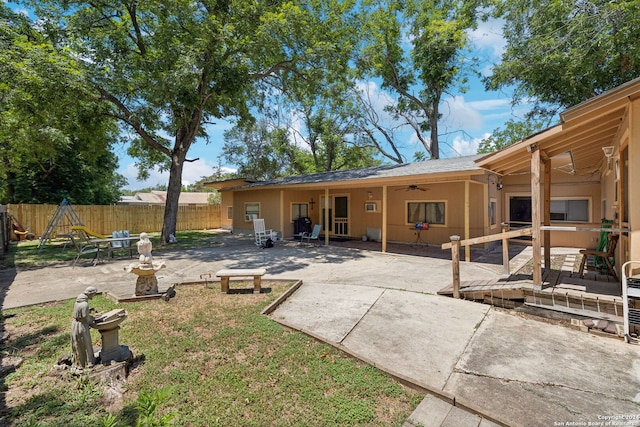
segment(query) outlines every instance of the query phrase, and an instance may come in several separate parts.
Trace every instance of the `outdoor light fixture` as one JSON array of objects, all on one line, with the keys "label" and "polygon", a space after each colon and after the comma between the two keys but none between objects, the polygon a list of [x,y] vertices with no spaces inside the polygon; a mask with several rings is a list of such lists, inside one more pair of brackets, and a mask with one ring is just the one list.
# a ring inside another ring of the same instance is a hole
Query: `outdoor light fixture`
[{"label": "outdoor light fixture", "polygon": [[607,160],[607,167],[610,171],[611,169],[611,162],[613,155],[615,147],[613,146],[604,146],[606,147],[602,147],[602,149]]},{"label": "outdoor light fixture", "polygon": [[368,191],[367,196],[369,201],[370,200],[373,198],[373,195],[371,191]]},{"label": "outdoor light fixture", "polygon": [[314,201],[313,197],[312,197],[309,202],[310,206],[311,206],[311,210],[313,210],[315,202]]},{"label": "outdoor light fixture", "polygon": [[609,159],[611,158],[614,152],[614,146],[604,146],[606,147],[602,147],[602,149],[606,158]]},{"label": "outdoor light fixture", "polygon": [[503,186],[503,185],[500,178],[496,175],[495,174],[491,174],[490,176],[489,174],[489,183],[494,184],[495,184],[497,191],[502,190]]}]

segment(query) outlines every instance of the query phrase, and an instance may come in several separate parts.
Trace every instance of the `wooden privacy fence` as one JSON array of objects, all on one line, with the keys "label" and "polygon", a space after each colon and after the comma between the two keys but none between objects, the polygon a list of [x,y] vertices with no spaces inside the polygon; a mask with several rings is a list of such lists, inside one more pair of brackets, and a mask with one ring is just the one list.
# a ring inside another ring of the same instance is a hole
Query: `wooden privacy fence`
[{"label": "wooden privacy fence", "polygon": [[[109,235],[115,230],[128,230],[132,233],[149,232],[160,232],[163,226],[164,206],[81,205],[71,205],[84,225],[97,233]],[[190,206],[179,206],[178,210],[176,227],[177,231],[212,229],[221,227],[221,212],[220,205],[204,205]],[[8,206],[9,215],[13,215],[25,229],[39,237],[45,230],[50,220],[58,207],[54,205],[13,204]],[[63,233],[69,230],[58,230],[58,233]],[[66,219],[60,224],[69,224]]]}]

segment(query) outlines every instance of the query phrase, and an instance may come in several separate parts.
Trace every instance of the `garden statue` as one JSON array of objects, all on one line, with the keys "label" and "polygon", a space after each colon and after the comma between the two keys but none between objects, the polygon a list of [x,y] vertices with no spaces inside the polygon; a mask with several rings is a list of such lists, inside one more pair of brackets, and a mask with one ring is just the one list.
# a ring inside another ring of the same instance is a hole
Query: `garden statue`
[{"label": "garden statue", "polygon": [[71,338],[73,358],[73,366],[80,368],[89,368],[95,366],[95,357],[90,332],[90,328],[94,323],[94,317],[90,314],[90,310],[88,302],[98,292],[95,287],[91,286],[86,288],[84,292],[78,296],[74,305],[71,329]]},{"label": "garden statue", "polygon": [[152,249],[152,243],[149,238],[147,233],[143,232],[140,235],[140,239],[137,243],[138,254],[140,254],[139,259],[140,263],[147,264],[152,264],[152,257],[151,253]]},{"label": "garden statue", "polygon": [[138,276],[136,283],[135,296],[152,295],[158,294],[158,282],[155,276],[156,272],[165,266],[164,262],[154,262],[151,254],[152,248],[152,243],[147,233],[143,232],[140,235],[140,240],[136,243],[139,254],[139,263],[128,266],[125,270],[133,273]]}]

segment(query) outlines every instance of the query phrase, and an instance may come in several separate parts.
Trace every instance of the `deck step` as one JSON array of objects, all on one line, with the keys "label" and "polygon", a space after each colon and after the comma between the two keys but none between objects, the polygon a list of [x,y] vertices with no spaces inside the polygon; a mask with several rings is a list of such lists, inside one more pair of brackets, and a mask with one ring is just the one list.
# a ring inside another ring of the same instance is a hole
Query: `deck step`
[{"label": "deck step", "polygon": [[574,293],[566,292],[559,292],[551,290],[545,290],[541,291],[529,291],[525,292],[525,305],[540,308],[552,310],[597,319],[604,319],[619,322],[623,322],[623,306],[621,297],[614,297],[606,295],[590,295],[579,291]]}]

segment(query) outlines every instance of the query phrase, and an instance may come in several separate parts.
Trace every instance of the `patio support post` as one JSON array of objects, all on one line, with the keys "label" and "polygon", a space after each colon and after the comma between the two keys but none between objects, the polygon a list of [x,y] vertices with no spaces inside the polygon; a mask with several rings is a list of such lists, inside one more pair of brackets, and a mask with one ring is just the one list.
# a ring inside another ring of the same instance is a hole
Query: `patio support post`
[{"label": "patio support post", "polygon": [[[464,224],[465,240],[470,238],[470,183],[467,179],[465,182],[464,220]],[[465,261],[470,262],[470,244],[465,247]]]},{"label": "patio support post", "polygon": [[325,188],[325,193],[324,204],[325,202],[324,211],[324,220],[325,228],[324,232],[325,236],[325,246],[329,246],[329,232],[330,228],[329,219],[329,187]]},{"label": "patio support post", "polygon": [[[550,226],[550,211],[551,191],[550,187],[551,177],[551,162],[545,152],[541,152],[542,158],[544,165],[544,226]],[[545,270],[548,272],[551,268],[551,258],[550,254],[551,250],[550,239],[550,230],[544,230],[544,260]]]},{"label": "patio support post", "polygon": [[453,274],[453,297],[459,300],[460,296],[460,236],[454,235],[450,236],[451,244],[452,266]]},{"label": "patio support post", "polygon": [[384,254],[387,249],[387,223],[388,219],[387,212],[387,195],[388,189],[387,185],[383,185],[382,188],[382,245],[381,250]]},{"label": "patio support post", "polygon": [[541,154],[538,146],[534,144],[527,147],[531,155],[531,193],[532,227],[533,270],[533,284],[535,289],[540,289],[542,284],[541,263],[540,214],[541,210],[540,193],[540,180],[541,158]]},{"label": "patio support post", "polygon": [[[510,275],[509,256],[508,238],[504,238],[502,239],[503,259],[503,271],[504,275],[508,276]],[[502,233],[505,233],[509,231],[509,223],[505,222],[501,222],[502,229]]]},{"label": "patio support post", "polygon": [[279,207],[280,211],[279,220],[279,230],[281,230],[282,236],[284,239],[285,231],[285,211],[284,207],[285,203],[284,201],[285,197],[285,193],[282,189],[280,192],[279,199]]}]

